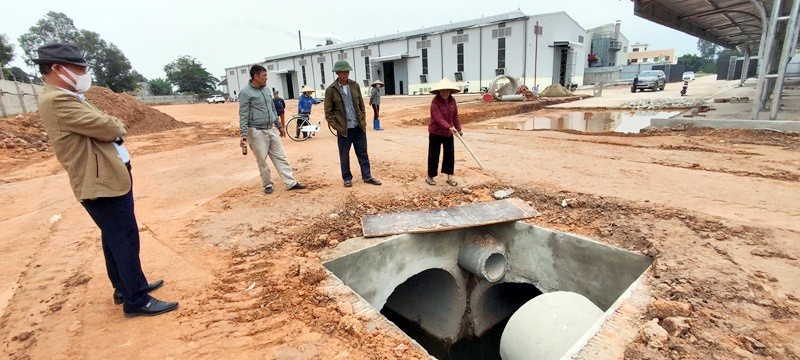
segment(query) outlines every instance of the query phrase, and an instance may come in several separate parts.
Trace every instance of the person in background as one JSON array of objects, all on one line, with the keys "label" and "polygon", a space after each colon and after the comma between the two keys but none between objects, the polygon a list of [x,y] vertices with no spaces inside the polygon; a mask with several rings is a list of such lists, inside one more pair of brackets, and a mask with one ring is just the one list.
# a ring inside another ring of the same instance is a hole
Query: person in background
[{"label": "person in background", "polygon": [[[323,101],[311,97],[315,90],[306,85],[301,89],[301,94],[299,98],[298,105],[298,115],[302,115],[302,118],[298,120],[296,132],[296,137],[300,137],[300,130],[302,126],[308,125],[312,108],[312,106],[318,104]],[[308,134],[304,132],[303,136],[307,138]]]},{"label": "person in background", "polygon": [[435,95],[431,103],[430,112],[431,116],[428,127],[429,137],[428,162],[426,183],[430,185],[436,185],[434,178],[438,175],[437,168],[439,161],[440,149],[444,149],[441,172],[447,175],[447,184],[454,186],[459,185],[453,177],[454,173],[454,134],[462,134],[456,101],[452,94],[460,92],[459,88],[447,78],[442,78],[429,92]]},{"label": "person in background", "polygon": [[336,80],[325,90],[325,118],[329,125],[336,131],[342,177],[345,187],[351,187],[353,178],[350,168],[349,148],[353,147],[359,163],[362,178],[366,183],[374,185],[382,185],[380,181],[372,176],[367,149],[365,107],[359,84],[349,78],[349,74],[352,68],[346,60],[339,60],[334,65],[333,70],[337,76]]},{"label": "person in background", "polygon": [[246,86],[240,90],[239,107],[241,146],[248,144],[256,158],[265,194],[271,194],[273,190],[273,184],[269,167],[266,162],[266,158],[269,157],[283,181],[287,190],[296,190],[307,188],[295,180],[291,167],[284,152],[280,138],[286,136],[285,125],[278,116],[274,104],[270,99],[266,85],[267,79],[267,71],[262,65],[253,65],[250,69],[251,78]]},{"label": "person in background", "polygon": [[381,95],[380,90],[384,84],[381,80],[375,80],[371,85],[372,88],[370,94],[370,103],[373,110],[373,129],[379,131],[384,130],[380,125],[379,111],[380,107],[380,101]]},{"label": "person in background", "polygon": [[273,94],[273,104],[277,113],[280,118],[282,124],[285,124],[285,101],[279,95],[279,91],[274,89]]},{"label": "person in background", "polygon": [[148,283],[141,267],[139,227],[135,218],[130,156],[122,142],[127,134],[122,120],[104,113],[87,100],[84,94],[90,87],[92,80],[88,64],[79,48],[73,44],[51,43],[37,48],[38,58],[32,60],[38,67],[46,86],[38,99],[41,118],[57,159],[67,172],[73,193],[101,231],[101,240],[107,273],[114,290],[112,298],[115,304],[123,304],[123,314],[127,317],[158,315],[176,309],[179,303],[162,301],[152,297],[148,294],[163,285],[163,279]]}]

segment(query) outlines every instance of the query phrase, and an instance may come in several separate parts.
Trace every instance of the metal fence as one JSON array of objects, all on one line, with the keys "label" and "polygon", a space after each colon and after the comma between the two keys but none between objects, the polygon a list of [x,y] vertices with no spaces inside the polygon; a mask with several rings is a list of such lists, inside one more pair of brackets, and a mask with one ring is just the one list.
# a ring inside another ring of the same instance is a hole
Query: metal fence
[{"label": "metal fence", "polygon": [[39,85],[7,80],[0,80],[0,117],[4,118],[30,112],[34,112],[38,110],[38,96],[43,91],[43,87]]}]

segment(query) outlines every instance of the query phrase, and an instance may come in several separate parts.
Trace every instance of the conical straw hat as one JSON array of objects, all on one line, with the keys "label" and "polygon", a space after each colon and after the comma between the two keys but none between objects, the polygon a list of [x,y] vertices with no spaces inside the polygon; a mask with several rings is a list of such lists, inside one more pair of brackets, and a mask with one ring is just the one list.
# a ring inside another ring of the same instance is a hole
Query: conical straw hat
[{"label": "conical straw hat", "polygon": [[436,94],[440,90],[450,90],[454,93],[457,93],[461,91],[456,85],[456,84],[451,81],[447,78],[444,78],[437,83],[436,83],[430,91],[431,94]]},{"label": "conical straw hat", "polygon": [[376,80],[369,86],[381,85],[379,86],[384,86],[384,83],[380,80]]},{"label": "conical straw hat", "polygon": [[314,92],[314,89],[313,89],[307,85],[304,85],[302,89],[299,91],[302,93],[310,92]]}]

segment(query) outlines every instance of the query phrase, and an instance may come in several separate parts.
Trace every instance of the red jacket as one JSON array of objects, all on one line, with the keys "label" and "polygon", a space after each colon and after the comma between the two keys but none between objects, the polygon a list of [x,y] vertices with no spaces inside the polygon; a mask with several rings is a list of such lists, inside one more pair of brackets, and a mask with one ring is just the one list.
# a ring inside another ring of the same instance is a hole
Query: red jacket
[{"label": "red jacket", "polygon": [[461,130],[461,126],[458,115],[457,105],[456,101],[452,95],[446,100],[443,100],[437,93],[432,101],[430,110],[431,116],[428,128],[429,133],[441,136],[451,137],[452,133],[449,129],[453,127],[460,132]]}]

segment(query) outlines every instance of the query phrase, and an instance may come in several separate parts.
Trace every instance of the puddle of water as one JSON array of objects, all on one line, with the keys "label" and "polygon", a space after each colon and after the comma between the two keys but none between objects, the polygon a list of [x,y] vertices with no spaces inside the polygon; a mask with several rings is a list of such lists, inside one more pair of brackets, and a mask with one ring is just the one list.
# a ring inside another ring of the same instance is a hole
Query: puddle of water
[{"label": "puddle of water", "polygon": [[630,133],[637,133],[642,129],[650,125],[650,120],[654,118],[671,118],[680,112],[643,112],[604,111],[606,112],[572,112],[566,113],[557,118],[552,118],[544,116],[535,116],[525,121],[509,122],[500,122],[496,127],[502,129],[514,129],[526,131],[539,130],[571,130],[592,133],[607,132]]}]

